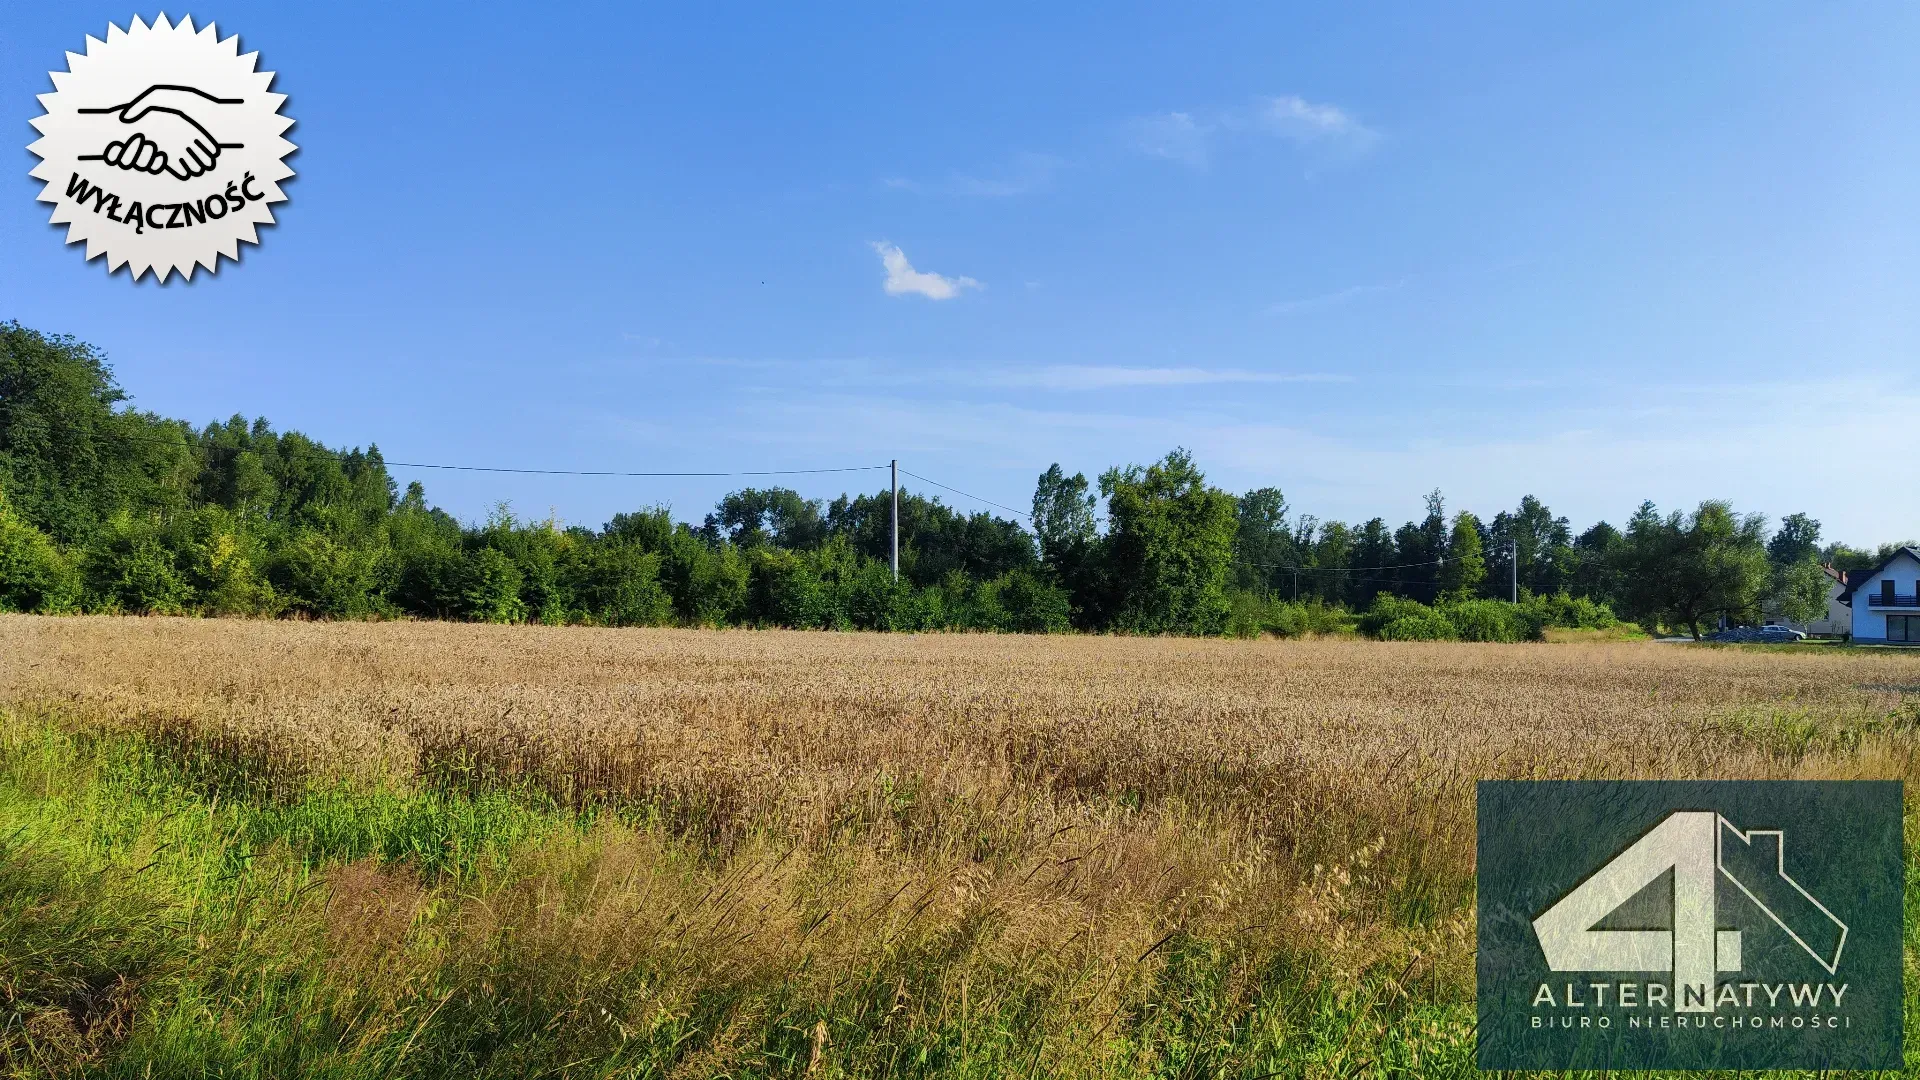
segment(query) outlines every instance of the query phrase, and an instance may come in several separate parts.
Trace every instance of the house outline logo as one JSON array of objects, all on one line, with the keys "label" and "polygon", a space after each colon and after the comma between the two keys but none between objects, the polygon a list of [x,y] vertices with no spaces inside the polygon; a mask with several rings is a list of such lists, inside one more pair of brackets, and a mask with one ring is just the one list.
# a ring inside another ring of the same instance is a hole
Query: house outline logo
[{"label": "house outline logo", "polygon": [[1905,800],[1900,780],[1481,780],[1476,786],[1476,1063],[1485,1070],[1890,1069],[1904,1062]]},{"label": "house outline logo", "polygon": [[[1719,821],[1720,830],[1716,837],[1716,867],[1721,875],[1734,885],[1830,975],[1837,975],[1850,927],[1809,891],[1785,871],[1786,831],[1779,829],[1752,829],[1744,833],[1721,815]],[[1750,846],[1755,837],[1770,836],[1775,839],[1775,869],[1777,876],[1837,926],[1840,932],[1830,963],[1791,926],[1724,865],[1724,838],[1730,832]]]},{"label": "house outline logo", "polygon": [[44,183],[37,201],[53,204],[49,223],[66,226],[66,244],[85,243],[85,259],[105,258],[109,275],[125,266],[134,282],[150,273],[162,283],[175,274],[191,279],[198,269],[216,273],[222,257],[238,261],[241,243],[259,244],[259,227],[276,223],[272,205],[287,199],[281,185],[295,174],[284,159],[297,148],[283,136],[295,121],[279,113],[287,95],[271,91],[275,72],[258,71],[258,53],[241,53],[238,34],[221,37],[213,22],[197,29],[190,16],[171,23],[163,13],[150,25],[136,16],[125,30],[110,24],[104,39],[87,36],[85,52],[67,52],[67,70],[48,72],[55,90],[38,98],[44,113],[30,121],[41,136],[27,147],[40,159],[29,174]]},{"label": "house outline logo", "polygon": [[[1718,811],[1675,810],[1569,890],[1532,921],[1533,929],[1549,969],[1557,973],[1607,971],[1671,973],[1674,1008],[1680,1012],[1714,1012],[1716,975],[1742,971],[1742,930],[1717,926],[1719,883],[1724,878],[1830,975],[1836,975],[1850,927],[1786,871],[1785,829],[1740,829]],[[1795,919],[1781,914],[1761,896],[1770,884],[1754,880],[1750,869],[1737,872],[1726,861],[1729,833],[1749,852],[1761,837],[1773,840],[1772,873],[1814,912],[1838,929],[1830,961],[1809,939],[1809,911]],[[1666,929],[1594,929],[1598,924],[1669,872],[1673,875],[1671,926]]]}]

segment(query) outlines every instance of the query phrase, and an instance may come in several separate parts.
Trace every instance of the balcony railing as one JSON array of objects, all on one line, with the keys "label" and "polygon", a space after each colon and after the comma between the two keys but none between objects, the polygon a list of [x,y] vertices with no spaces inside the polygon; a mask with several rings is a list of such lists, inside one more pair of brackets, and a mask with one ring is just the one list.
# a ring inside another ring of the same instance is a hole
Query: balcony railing
[{"label": "balcony railing", "polygon": [[1920,593],[1913,595],[1889,595],[1875,592],[1869,594],[1868,607],[1913,607],[1920,608]]}]

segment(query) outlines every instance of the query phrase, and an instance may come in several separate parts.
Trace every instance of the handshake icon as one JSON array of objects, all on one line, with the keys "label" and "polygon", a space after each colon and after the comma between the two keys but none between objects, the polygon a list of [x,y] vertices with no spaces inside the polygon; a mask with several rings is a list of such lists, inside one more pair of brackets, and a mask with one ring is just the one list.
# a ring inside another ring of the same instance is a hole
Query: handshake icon
[{"label": "handshake icon", "polygon": [[244,144],[219,142],[200,118],[217,117],[219,106],[242,104],[242,98],[217,98],[193,87],[163,84],[151,86],[128,102],[114,106],[78,109],[78,113],[115,116],[121,127],[112,133],[122,136],[109,142],[100,154],[82,155],[78,160],[97,160],[124,170],[157,175],[164,173],[185,181],[213,172],[222,150],[239,148]]}]

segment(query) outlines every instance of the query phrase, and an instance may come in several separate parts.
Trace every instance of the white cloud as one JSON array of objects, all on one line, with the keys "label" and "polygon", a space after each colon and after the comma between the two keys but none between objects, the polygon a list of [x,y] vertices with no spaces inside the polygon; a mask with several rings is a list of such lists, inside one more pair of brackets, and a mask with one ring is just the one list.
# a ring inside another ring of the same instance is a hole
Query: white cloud
[{"label": "white cloud", "polygon": [[1267,315],[1290,315],[1332,307],[1366,296],[1393,291],[1404,287],[1408,280],[1403,278],[1392,282],[1351,286],[1333,292],[1275,303],[1266,309]]},{"label": "white cloud", "polygon": [[[1824,536],[1864,545],[1914,535],[1912,514],[1884,497],[1884,477],[1873,470],[1837,469],[1816,448],[1832,417],[1870,406],[1895,411],[1920,411],[1920,384],[1883,374],[1860,380],[1697,387],[1624,383],[1588,385],[1578,405],[1527,395],[1511,399],[1526,424],[1485,423],[1484,410],[1449,418],[1292,409],[1289,419],[1269,419],[1273,408],[1183,409],[1168,403],[1146,413],[1118,408],[1061,408],[1056,400],[1027,397],[1004,401],[835,390],[772,395],[739,403],[742,438],[823,460],[835,454],[916,459],[913,470],[1014,506],[1024,505],[1034,476],[1048,461],[1091,472],[1112,464],[1153,460],[1176,445],[1191,448],[1213,482],[1235,492],[1270,483],[1282,486],[1297,509],[1354,523],[1380,513],[1394,523],[1419,516],[1423,494],[1439,485],[1451,505],[1488,516],[1534,493],[1581,528],[1603,518],[1617,525],[1645,498],[1664,510],[1690,510],[1704,497],[1729,497],[1737,509],[1777,516],[1802,509],[1825,523]],[[1754,439],[1676,440],[1674,431],[1742,430],[1758,438],[1801,437],[1805,454],[1757,447]],[[1656,414],[1634,415],[1630,404],[1650,397],[1667,403]]]},{"label": "white cloud", "polygon": [[1295,95],[1267,98],[1255,112],[1255,120],[1260,126],[1274,134],[1301,142],[1321,140],[1344,140],[1363,145],[1369,144],[1377,138],[1377,133],[1361,124],[1343,109],[1330,104],[1315,104]]},{"label": "white cloud", "polygon": [[1135,151],[1203,170],[1209,165],[1215,144],[1230,136],[1251,134],[1278,137],[1322,153],[1358,154],[1370,148],[1381,136],[1340,106],[1312,102],[1296,95],[1258,98],[1251,106],[1202,112],[1168,111],[1134,119],[1128,126],[1128,139]]},{"label": "white cloud", "polygon": [[1132,124],[1133,145],[1139,151],[1148,155],[1171,160],[1197,168],[1205,168],[1208,163],[1211,138],[1218,125],[1196,121],[1191,114],[1183,112],[1167,112],[1137,119]]},{"label": "white cloud", "polygon": [[899,177],[888,178],[882,181],[885,187],[921,194],[993,198],[1018,196],[1044,190],[1051,186],[1053,176],[1066,162],[1050,154],[1022,153],[1015,156],[1009,166],[986,175],[955,173],[943,181],[930,183]]},{"label": "white cloud", "polygon": [[963,290],[983,288],[982,284],[969,276],[949,277],[934,273],[915,270],[899,247],[884,241],[873,241],[870,246],[878,253],[887,272],[884,288],[888,295],[918,294],[932,300],[946,300],[956,298]]},{"label": "white cloud", "polygon": [[1351,382],[1351,376],[1321,373],[1283,373],[1225,369],[1140,367],[1084,365],[1054,365],[1026,371],[989,372],[978,378],[983,385],[1067,390],[1229,384],[1331,383]]}]

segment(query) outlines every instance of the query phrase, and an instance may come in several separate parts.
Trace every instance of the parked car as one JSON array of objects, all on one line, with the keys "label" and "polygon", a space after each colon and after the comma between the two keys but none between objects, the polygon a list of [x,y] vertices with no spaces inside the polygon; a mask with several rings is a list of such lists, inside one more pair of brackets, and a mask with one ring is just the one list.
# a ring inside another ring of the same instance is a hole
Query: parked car
[{"label": "parked car", "polygon": [[1750,643],[1789,643],[1804,640],[1807,635],[1789,627],[1778,625],[1737,627],[1716,632],[1706,636],[1705,640],[1715,642]]}]

